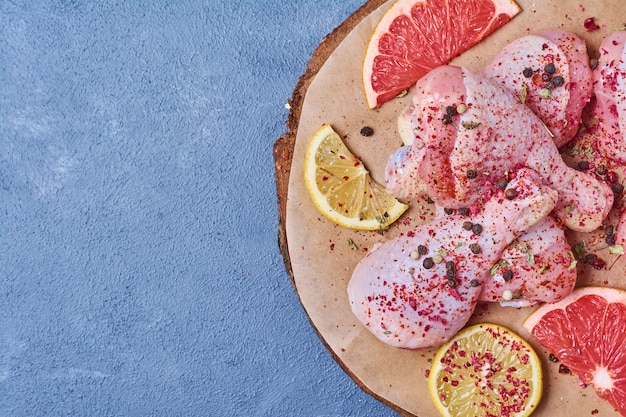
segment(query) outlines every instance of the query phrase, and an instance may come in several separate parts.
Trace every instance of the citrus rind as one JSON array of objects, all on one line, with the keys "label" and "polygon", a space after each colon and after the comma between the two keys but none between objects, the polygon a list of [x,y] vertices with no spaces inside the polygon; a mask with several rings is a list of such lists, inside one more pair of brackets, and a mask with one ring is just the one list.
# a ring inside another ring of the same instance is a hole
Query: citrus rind
[{"label": "citrus rind", "polygon": [[543,391],[543,374],[540,360],[531,345],[512,331],[500,325],[489,323],[483,323],[468,327],[457,334],[437,351],[428,378],[428,390],[434,405],[442,416],[447,417],[499,415],[521,417],[532,414],[540,402]]},{"label": "citrus rind", "polygon": [[324,124],[313,136],[307,148],[304,166],[304,174],[305,184],[314,204],[320,213],[332,222],[343,227],[361,230],[375,230],[386,229],[409,208],[389,194],[384,187],[372,179],[369,173],[358,158],[349,151],[340,137],[329,124]]}]

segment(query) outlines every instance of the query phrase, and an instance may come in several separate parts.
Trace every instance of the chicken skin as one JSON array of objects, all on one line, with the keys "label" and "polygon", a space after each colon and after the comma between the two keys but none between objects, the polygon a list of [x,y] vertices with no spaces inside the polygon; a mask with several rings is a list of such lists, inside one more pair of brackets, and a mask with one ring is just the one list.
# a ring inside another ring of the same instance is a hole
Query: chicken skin
[{"label": "chicken skin", "polygon": [[517,39],[506,46],[483,71],[484,75],[504,87],[534,112],[544,122],[558,148],[572,139],[578,131],[584,106],[590,101],[593,91],[591,70],[585,42],[573,33],[559,29],[553,29],[534,35],[528,35]]},{"label": "chicken skin", "polygon": [[489,278],[489,271],[510,243],[527,230],[547,216],[557,203],[557,193],[542,184],[538,175],[533,170],[521,169],[508,185],[506,190],[514,190],[516,197],[512,199],[506,197],[507,191],[496,189],[481,211],[468,216],[458,213],[436,219],[394,239],[382,243],[356,265],[347,289],[352,311],[358,319],[372,334],[385,343],[400,348],[415,349],[439,346],[459,331],[468,321],[480,297],[484,284]]},{"label": "chicken skin", "polygon": [[405,142],[411,148],[403,148],[390,157],[386,172],[387,189],[395,195],[404,197],[415,195],[416,190],[426,188],[428,196],[440,206],[452,208],[466,207],[483,201],[489,185],[507,179],[509,172],[522,167],[527,167],[537,172],[542,182],[558,192],[559,200],[554,211],[555,216],[572,230],[588,232],[600,226],[612,207],[613,194],[609,186],[588,173],[577,171],[564,163],[549,133],[541,121],[532,111],[506,90],[484,76],[468,69],[454,66],[442,66],[433,70],[417,83],[412,108],[405,111],[400,117],[403,131],[411,130],[412,134]]}]

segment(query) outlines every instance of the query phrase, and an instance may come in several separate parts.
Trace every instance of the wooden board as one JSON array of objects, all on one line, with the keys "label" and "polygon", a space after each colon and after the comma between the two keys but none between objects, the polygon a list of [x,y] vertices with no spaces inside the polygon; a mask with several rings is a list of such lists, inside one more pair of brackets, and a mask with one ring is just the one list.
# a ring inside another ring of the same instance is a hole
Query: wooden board
[{"label": "wooden board", "polygon": [[[287,122],[288,131],[275,142],[274,150],[279,217],[278,241],[287,271],[313,326],[335,359],[361,388],[403,415],[426,417],[438,415],[428,397],[425,374],[435,350],[405,351],[386,346],[369,334],[351,314],[345,290],[352,268],[372,245],[414,227],[428,210],[425,204],[414,203],[405,216],[408,221],[397,223],[383,236],[375,232],[360,232],[343,229],[329,223],[316,212],[302,184],[302,155],[308,139],[320,124],[327,121],[345,138],[348,147],[362,158],[376,180],[382,183],[382,172],[387,157],[400,143],[395,124],[398,113],[409,102],[410,97],[395,100],[375,110],[366,109],[360,81],[360,64],[369,33],[389,3],[382,0],[370,0],[323,40],[312,56],[289,101],[291,109]],[[506,44],[517,37],[554,27],[570,30],[587,40],[591,56],[597,56],[597,47],[602,38],[626,21],[622,0],[589,1],[519,0],[523,12],[510,23],[454,62],[479,70]],[[618,415],[607,403],[596,396],[591,387],[581,389],[575,376],[558,374],[558,365],[547,361],[548,354],[520,326],[532,309],[508,309],[486,304],[474,316],[473,321],[491,321],[511,328],[532,342],[544,361],[545,383],[544,398],[535,416],[570,415]],[[604,249],[598,254],[606,259],[610,267],[600,272],[585,266],[579,266],[579,285],[605,285],[626,288],[624,262]],[[593,32],[585,31],[583,20],[594,16],[603,29]],[[375,135],[366,141],[357,132],[365,125],[374,127]],[[598,237],[571,234],[571,241],[594,240]],[[359,250],[355,251],[346,243],[347,237],[358,244]]]}]

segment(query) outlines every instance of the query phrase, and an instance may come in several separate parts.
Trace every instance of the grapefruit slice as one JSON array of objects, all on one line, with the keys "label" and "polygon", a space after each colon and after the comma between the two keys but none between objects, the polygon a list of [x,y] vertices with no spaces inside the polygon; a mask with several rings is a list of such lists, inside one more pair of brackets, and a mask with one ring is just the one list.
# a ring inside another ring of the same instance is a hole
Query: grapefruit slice
[{"label": "grapefruit slice", "polygon": [[410,88],[415,82],[432,69],[447,62],[473,46],[517,15],[521,10],[513,0],[397,0],[385,13],[372,33],[366,52],[363,65],[363,82],[367,101],[369,108],[374,108],[395,97],[404,90]]},{"label": "grapefruit slice", "polygon": [[555,304],[546,304],[534,311],[522,324],[537,340],[586,384],[592,384],[600,397],[606,400],[622,414],[626,416],[626,291],[603,287],[585,287],[574,290],[571,295]]}]

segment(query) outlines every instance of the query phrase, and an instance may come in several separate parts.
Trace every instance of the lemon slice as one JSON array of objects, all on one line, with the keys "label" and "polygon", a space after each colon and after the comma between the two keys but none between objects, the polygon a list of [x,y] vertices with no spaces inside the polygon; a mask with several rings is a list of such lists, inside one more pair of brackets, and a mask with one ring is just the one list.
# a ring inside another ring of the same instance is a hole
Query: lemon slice
[{"label": "lemon slice", "polygon": [[524,340],[510,330],[495,324],[483,323],[466,328],[441,347],[436,354],[428,378],[428,388],[432,401],[442,416],[517,416],[529,416],[536,408],[541,398],[543,380],[540,360],[531,346]]},{"label": "lemon slice", "polygon": [[304,169],[304,177],[306,186],[317,209],[327,218],[334,223],[344,227],[362,230],[376,230],[386,228],[394,222],[407,210],[408,206],[400,202],[386,191],[384,187],[373,180],[367,170],[359,159],[349,151],[340,137],[329,124],[324,124],[313,136],[308,146],[305,158]]}]

